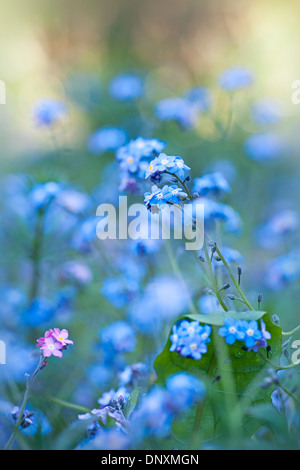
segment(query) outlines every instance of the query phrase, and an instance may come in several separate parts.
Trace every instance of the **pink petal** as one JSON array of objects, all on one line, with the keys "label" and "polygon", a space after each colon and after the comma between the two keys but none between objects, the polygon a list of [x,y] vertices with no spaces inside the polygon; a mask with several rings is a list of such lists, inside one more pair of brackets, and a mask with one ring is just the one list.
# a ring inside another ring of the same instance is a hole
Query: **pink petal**
[{"label": "pink petal", "polygon": [[63,354],[62,355],[61,351],[57,350],[53,350],[52,352],[53,356],[57,357],[62,358]]},{"label": "pink petal", "polygon": [[49,337],[45,339],[45,342],[48,346],[50,344],[54,344],[54,340],[53,337]]}]

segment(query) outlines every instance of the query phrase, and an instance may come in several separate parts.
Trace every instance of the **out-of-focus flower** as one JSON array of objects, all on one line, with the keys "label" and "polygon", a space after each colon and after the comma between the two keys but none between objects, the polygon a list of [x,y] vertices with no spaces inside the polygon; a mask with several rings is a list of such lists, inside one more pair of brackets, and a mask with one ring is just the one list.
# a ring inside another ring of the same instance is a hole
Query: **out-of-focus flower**
[{"label": "out-of-focus flower", "polygon": [[226,70],[219,76],[218,81],[219,86],[224,90],[229,92],[234,91],[245,88],[253,84],[254,80],[254,76],[252,72],[246,68],[239,66],[235,66],[237,67],[232,67]]},{"label": "out-of-focus flower", "polygon": [[194,178],[194,183],[193,190],[201,196],[218,197],[222,196],[223,194],[227,194],[231,192],[231,188],[229,184],[222,174],[218,172],[219,173],[214,173],[205,175],[199,178]]},{"label": "out-of-focus flower", "polygon": [[55,311],[55,307],[53,303],[46,299],[41,297],[37,297],[39,298],[34,299],[30,306],[25,310],[21,314],[21,322],[27,326],[34,327],[42,325],[49,322],[54,316]]},{"label": "out-of-focus flower", "polygon": [[158,102],[155,107],[155,113],[158,118],[163,121],[176,121],[182,128],[187,129],[194,128],[197,124],[198,120],[198,116],[199,110],[196,104],[186,98],[176,97],[174,98],[170,98],[164,99]]},{"label": "out-of-focus flower", "polygon": [[226,180],[230,183],[231,183],[236,179],[237,175],[237,171],[236,167],[232,161],[230,160],[224,159],[220,159],[218,160],[213,162],[204,167],[204,172],[207,173],[221,173]]},{"label": "out-of-focus flower", "polygon": [[95,155],[101,154],[107,151],[114,151],[126,143],[128,137],[126,132],[123,129],[115,127],[104,127],[97,130],[89,137],[88,142],[88,148],[91,153]]},{"label": "out-of-focus flower", "polygon": [[211,295],[205,295],[201,297],[200,298],[198,302],[198,307],[201,314],[208,315],[213,312],[215,312],[221,310],[221,306],[218,300],[215,296]]},{"label": "out-of-focus flower", "polygon": [[283,210],[273,216],[264,224],[260,226],[256,229],[256,240],[258,241],[259,245],[267,249],[272,249],[277,247],[284,242],[285,236],[294,231],[298,229],[300,223],[299,212],[292,210]]},{"label": "out-of-focus flower", "polygon": [[138,279],[133,276],[120,276],[116,278],[106,278],[103,283],[101,290],[101,294],[107,298],[112,305],[117,308],[121,309],[130,302],[136,297],[140,290],[140,283]]},{"label": "out-of-focus flower", "polygon": [[134,389],[141,385],[144,386],[148,379],[148,372],[149,374],[148,368],[145,364],[141,363],[137,363],[126,367],[123,371],[119,373],[119,378],[121,386],[125,386]]},{"label": "out-of-focus flower", "polygon": [[[239,251],[234,249],[230,247],[222,247],[222,254],[223,256],[229,264],[233,264],[234,263],[239,265],[239,266],[243,265],[245,261],[244,258]],[[223,267],[223,264],[219,257],[217,253],[216,252],[213,256],[212,261],[212,265],[213,269],[219,268]]]},{"label": "out-of-focus flower", "polygon": [[33,112],[33,118],[37,125],[43,127],[47,127],[57,123],[63,118],[65,118],[67,114],[67,108],[65,104],[61,101],[54,99],[48,98],[44,98],[39,101],[34,105]]},{"label": "out-of-focus flower", "polygon": [[194,200],[194,204],[204,204],[204,214],[205,222],[209,228],[214,227],[216,221],[223,222],[223,227],[226,232],[238,235],[241,233],[243,225],[241,218],[237,212],[230,206],[223,203],[212,200],[205,198],[200,197]]},{"label": "out-of-focus flower", "polygon": [[134,350],[136,345],[136,339],[135,334],[132,328],[128,323],[121,321],[116,321],[105,328],[101,330],[99,334],[101,342],[104,348],[108,348],[114,352],[120,353],[121,352],[130,352]]},{"label": "out-of-focus flower", "polygon": [[29,194],[29,198],[33,207],[37,209],[41,209],[46,206],[59,195],[62,189],[61,185],[55,182],[48,182],[46,183],[36,184],[32,189],[31,193]]},{"label": "out-of-focus flower", "polygon": [[105,387],[108,386],[111,381],[113,377],[113,371],[111,367],[103,364],[99,364],[97,363],[90,366],[87,372],[87,376],[89,383],[93,383],[91,384],[98,388],[97,389],[101,386]]},{"label": "out-of-focus flower", "polygon": [[99,420],[100,418],[104,425],[105,424],[106,424],[107,413],[107,409],[105,408],[103,409],[94,409],[87,413],[78,415],[78,420],[80,421],[84,421],[89,420],[94,417],[98,418]]},{"label": "out-of-focus flower", "polygon": [[131,427],[131,434],[134,441],[138,442],[143,439],[150,436],[155,436],[159,438],[165,437],[170,433],[170,429],[173,416],[172,410],[170,406],[170,396],[167,391],[159,388],[153,388],[144,398],[139,409],[133,415]]},{"label": "out-of-focus flower", "polygon": [[244,149],[247,156],[252,159],[259,162],[265,162],[278,159],[278,158],[283,156],[285,152],[285,144],[282,138],[278,135],[274,133],[260,133],[251,135],[244,143]]},{"label": "out-of-focus flower", "polygon": [[255,123],[261,126],[273,125],[279,122],[282,117],[283,113],[281,103],[276,100],[272,99],[265,99],[258,101],[253,105],[252,110],[252,116]]},{"label": "out-of-focus flower", "polygon": [[201,380],[190,374],[184,372],[173,375],[169,377],[166,383],[166,387],[172,398],[172,404],[179,412],[186,408],[191,406],[194,402],[200,402],[204,398],[206,391],[205,387]]},{"label": "out-of-focus flower", "polygon": [[57,203],[63,208],[67,211],[73,214],[79,215],[84,213],[89,207],[90,203],[88,195],[82,192],[78,191],[74,189],[68,189],[61,191],[56,199],[56,203]]},{"label": "out-of-focus flower", "polygon": [[204,112],[209,110],[211,106],[212,98],[210,91],[207,88],[203,87],[196,87],[186,91],[184,97],[196,107],[199,112]]},{"label": "out-of-focus flower", "polygon": [[80,285],[86,285],[91,282],[93,278],[93,274],[91,270],[88,265],[82,262],[76,261],[71,261],[64,263],[59,273],[59,277],[61,281],[68,282],[74,282]]},{"label": "out-of-focus flower", "polygon": [[190,298],[190,292],[176,277],[164,275],[158,275],[152,279],[146,287],[142,296],[130,305],[128,314],[131,321],[137,328],[145,334],[149,335],[153,334],[166,322],[174,319],[188,310]]},{"label": "out-of-focus flower", "polygon": [[[1,340],[5,342],[6,348],[6,362],[5,369],[11,378],[16,382],[21,382],[24,378],[25,373],[37,366],[36,365],[36,359],[32,353],[32,347],[25,343],[23,338],[5,330],[1,324]],[[5,382],[7,379],[7,375],[3,373],[0,376],[0,384]]]},{"label": "out-of-focus flower", "polygon": [[281,289],[287,284],[299,279],[300,275],[300,254],[299,250],[294,250],[286,254],[280,256],[271,261],[268,265],[266,270],[265,277],[267,286],[275,290]]},{"label": "out-of-focus flower", "polygon": [[110,429],[101,429],[93,439],[86,442],[82,445],[78,447],[81,450],[128,450],[130,445],[130,441],[128,435],[124,433],[121,429],[115,428]]},{"label": "out-of-focus flower", "polygon": [[123,74],[119,75],[112,79],[109,86],[109,90],[110,94],[115,100],[120,101],[130,101],[141,97],[144,91],[144,87],[143,80],[138,76],[134,74],[126,73],[128,74]]},{"label": "out-of-focus flower", "polygon": [[97,236],[97,232],[96,228],[99,221],[96,217],[92,217],[86,220],[85,220],[80,224],[71,241],[72,247],[77,250],[85,253],[90,251],[92,243],[94,242]]}]

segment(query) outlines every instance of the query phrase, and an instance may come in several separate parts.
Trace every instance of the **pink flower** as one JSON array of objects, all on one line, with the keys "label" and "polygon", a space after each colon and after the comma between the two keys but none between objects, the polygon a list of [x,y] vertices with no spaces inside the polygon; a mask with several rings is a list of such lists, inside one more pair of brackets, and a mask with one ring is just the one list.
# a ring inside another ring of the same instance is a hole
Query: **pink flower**
[{"label": "pink flower", "polygon": [[42,349],[44,357],[48,357],[53,356],[61,358],[63,355],[61,350],[66,349],[68,345],[74,345],[73,341],[69,340],[69,332],[65,329],[61,330],[56,328],[46,331],[44,337],[37,339],[37,347]]},{"label": "pink flower", "polygon": [[45,343],[45,339],[49,338],[53,336],[53,330],[50,330],[45,332],[45,336],[41,338],[38,339],[37,342],[38,343],[36,347],[39,348]]},{"label": "pink flower", "polygon": [[61,330],[57,328],[54,328],[53,335],[53,336],[57,341],[61,343],[63,347],[74,344],[73,341],[68,339],[69,335],[69,334],[68,330],[65,329]]},{"label": "pink flower", "polygon": [[43,352],[44,357],[49,357],[53,355],[53,356],[57,357],[62,358],[63,354],[62,355],[61,349],[63,349],[63,345],[59,342],[55,341],[55,339],[51,336],[52,337],[45,338],[43,344],[41,344],[41,348]]}]

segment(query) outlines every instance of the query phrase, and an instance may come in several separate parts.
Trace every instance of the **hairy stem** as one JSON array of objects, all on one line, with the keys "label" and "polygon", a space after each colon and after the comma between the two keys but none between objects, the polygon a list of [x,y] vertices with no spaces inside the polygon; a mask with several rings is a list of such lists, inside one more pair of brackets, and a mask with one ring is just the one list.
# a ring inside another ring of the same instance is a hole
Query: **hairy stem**
[{"label": "hairy stem", "polygon": [[229,276],[237,290],[244,302],[250,310],[255,310],[250,303],[243,292],[239,284],[236,280],[234,275],[228,263],[222,254],[220,250],[216,244],[215,246],[216,252],[223,263],[227,271]]},{"label": "hairy stem", "polygon": [[23,414],[25,410],[26,404],[27,404],[31,389],[31,387],[38,373],[42,368],[45,363],[45,357],[41,356],[37,367],[32,375],[32,376],[27,379],[26,388],[21,407],[19,411],[19,415],[12,434],[10,438],[4,448],[4,450],[10,450],[13,444],[23,420]]}]

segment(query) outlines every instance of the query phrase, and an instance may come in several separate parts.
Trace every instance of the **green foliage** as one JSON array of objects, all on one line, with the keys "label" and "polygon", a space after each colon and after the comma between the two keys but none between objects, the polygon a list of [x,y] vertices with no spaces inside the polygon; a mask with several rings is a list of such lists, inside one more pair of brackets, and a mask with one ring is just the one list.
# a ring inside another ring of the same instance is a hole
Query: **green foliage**
[{"label": "green foliage", "polygon": [[128,401],[126,407],[124,411],[124,416],[125,414],[126,419],[129,419],[134,410],[135,409],[138,402],[139,397],[140,393],[140,388],[136,388],[131,394],[128,399]]},{"label": "green foliage", "polygon": [[[202,380],[207,385],[207,396],[205,401],[199,404],[180,416],[173,424],[173,436],[179,446],[185,447],[187,443],[194,444],[195,433],[198,442],[205,442],[215,438],[221,442],[228,436],[250,436],[257,430],[260,425],[254,415],[247,415],[247,409],[255,404],[265,404],[270,402],[271,389],[261,389],[260,384],[268,365],[259,354],[243,350],[241,341],[231,346],[227,346],[224,339],[218,335],[218,328],[224,324],[225,318],[230,317],[240,320],[258,320],[262,317],[272,338],[269,342],[272,353],[272,361],[278,364],[282,353],[282,334],[281,329],[272,323],[269,315],[264,312],[229,312],[216,312],[207,316],[201,315],[189,315],[185,318],[211,325],[213,329],[212,340],[208,347],[208,351],[199,361],[189,358],[185,358],[174,352],[170,352],[171,341],[169,339],[161,354],[157,357],[154,365],[157,375],[157,383],[163,385],[170,375],[184,371],[194,375]],[[199,430],[197,425],[199,421]]]}]

